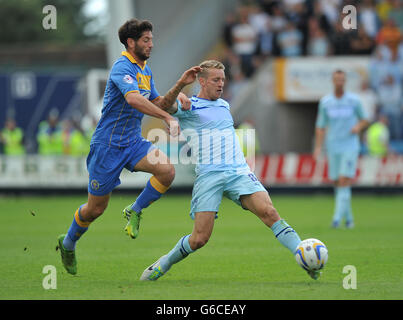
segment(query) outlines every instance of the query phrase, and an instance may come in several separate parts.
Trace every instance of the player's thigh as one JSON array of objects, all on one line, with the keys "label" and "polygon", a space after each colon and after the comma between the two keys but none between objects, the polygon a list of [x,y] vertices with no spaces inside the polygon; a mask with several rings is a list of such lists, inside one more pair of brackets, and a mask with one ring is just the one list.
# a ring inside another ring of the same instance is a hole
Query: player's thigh
[{"label": "player's thigh", "polygon": [[270,226],[277,221],[280,220],[280,216],[274,206],[269,195],[266,191],[260,191],[252,194],[244,195],[241,196],[240,199],[242,207],[250,211],[263,221],[266,225]]},{"label": "player's thigh", "polygon": [[173,178],[175,174],[174,166],[170,163],[169,159],[166,154],[157,148],[153,148],[147,155],[145,155],[142,159],[138,161],[134,167],[134,171],[141,171],[145,172],[150,173],[156,176],[168,176],[168,178]]},{"label": "player's thigh", "polygon": [[339,176],[339,180],[342,176],[346,180],[350,179],[351,180],[355,177],[358,159],[358,152],[346,152],[342,154],[340,163]]},{"label": "player's thigh", "polygon": [[225,181],[225,175],[221,172],[208,172],[197,176],[193,188],[192,195],[190,216],[194,221],[196,212],[218,212],[222,200]]},{"label": "player's thigh", "polygon": [[337,153],[329,153],[327,157],[328,163],[328,173],[329,179],[333,181],[337,181],[340,175],[341,161],[341,154]]},{"label": "player's thigh", "polygon": [[[237,172],[233,173],[227,172],[227,181],[225,186],[224,195],[228,198],[232,200],[237,204],[241,206],[245,209],[240,198],[244,198],[254,194],[257,194],[261,192],[268,195],[265,188],[257,178],[251,171],[247,171],[240,173]],[[266,207],[262,203],[262,207]],[[271,199],[268,197],[264,199]]]}]

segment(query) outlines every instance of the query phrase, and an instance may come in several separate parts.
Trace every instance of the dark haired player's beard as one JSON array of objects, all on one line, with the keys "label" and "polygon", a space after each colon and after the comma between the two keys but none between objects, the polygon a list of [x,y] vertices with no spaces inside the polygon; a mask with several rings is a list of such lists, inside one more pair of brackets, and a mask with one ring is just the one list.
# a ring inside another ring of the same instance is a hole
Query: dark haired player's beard
[{"label": "dark haired player's beard", "polygon": [[140,48],[135,48],[134,52],[137,57],[143,61],[146,61],[149,57],[149,55],[148,55]]}]

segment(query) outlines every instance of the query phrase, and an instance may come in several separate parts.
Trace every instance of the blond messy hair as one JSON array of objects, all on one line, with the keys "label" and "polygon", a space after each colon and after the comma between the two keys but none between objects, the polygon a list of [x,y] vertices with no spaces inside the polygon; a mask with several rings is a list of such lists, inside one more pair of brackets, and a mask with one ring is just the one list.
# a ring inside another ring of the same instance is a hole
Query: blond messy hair
[{"label": "blond messy hair", "polygon": [[220,62],[215,60],[206,60],[199,64],[200,69],[201,67],[201,71],[198,75],[198,77],[201,77],[206,78],[208,73],[208,70],[211,69],[218,69],[225,70],[225,66]]}]

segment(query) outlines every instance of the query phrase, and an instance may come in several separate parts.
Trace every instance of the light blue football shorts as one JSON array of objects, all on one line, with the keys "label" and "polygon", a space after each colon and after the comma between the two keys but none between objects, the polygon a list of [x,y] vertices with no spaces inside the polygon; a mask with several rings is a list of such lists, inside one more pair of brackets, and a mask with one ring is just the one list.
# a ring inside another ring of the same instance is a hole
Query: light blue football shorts
[{"label": "light blue football shorts", "polygon": [[337,180],[342,177],[354,178],[356,173],[357,164],[359,152],[352,151],[354,152],[349,152],[335,153],[329,153],[327,159],[328,157],[328,161],[329,175],[330,180]]},{"label": "light blue football shorts", "polygon": [[190,216],[194,220],[196,212],[201,212],[205,211],[218,212],[223,196],[225,196],[241,206],[240,197],[242,195],[246,195],[261,191],[268,192],[265,188],[250,170],[240,173],[234,170],[229,170],[227,171],[213,171],[204,173],[197,176],[193,187]]}]

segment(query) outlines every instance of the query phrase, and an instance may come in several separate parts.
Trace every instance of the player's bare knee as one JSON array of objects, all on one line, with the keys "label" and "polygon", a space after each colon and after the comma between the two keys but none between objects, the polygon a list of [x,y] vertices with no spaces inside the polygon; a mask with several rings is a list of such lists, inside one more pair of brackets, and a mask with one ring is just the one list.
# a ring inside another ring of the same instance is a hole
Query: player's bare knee
[{"label": "player's bare knee", "polygon": [[168,187],[169,186],[171,185],[175,177],[175,167],[171,164],[164,166],[164,167],[159,173],[155,175],[158,180],[164,185]]},{"label": "player's bare knee", "polygon": [[175,167],[171,164],[170,164],[167,170],[167,177],[166,177],[169,182],[170,180],[169,186],[172,183],[175,177]]}]

